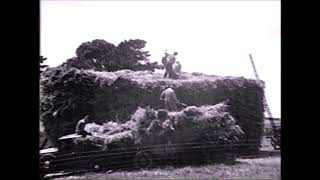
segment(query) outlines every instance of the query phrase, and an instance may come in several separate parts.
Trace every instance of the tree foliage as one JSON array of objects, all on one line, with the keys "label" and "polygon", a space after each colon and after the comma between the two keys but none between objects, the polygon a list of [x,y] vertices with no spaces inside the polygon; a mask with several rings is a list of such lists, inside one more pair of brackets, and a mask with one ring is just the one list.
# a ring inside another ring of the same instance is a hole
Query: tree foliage
[{"label": "tree foliage", "polygon": [[126,40],[122,42],[117,46],[104,40],[100,39],[96,39],[90,42],[85,42],[80,45],[76,50],[76,57],[71,58],[67,60],[68,61],[62,65],[68,68],[74,67],[80,69],[92,69],[98,71],[115,71],[123,69],[128,69],[136,71],[139,70],[149,70],[153,71],[155,68],[159,68],[159,65],[155,62],[151,63],[148,58],[150,55],[148,51],[144,51],[143,49],[146,45],[146,41],[138,39],[132,40]]},{"label": "tree foliage", "polygon": [[40,70],[39,70],[41,74],[48,66],[43,64],[45,60],[46,62],[47,58],[42,56],[40,56],[39,61]]}]

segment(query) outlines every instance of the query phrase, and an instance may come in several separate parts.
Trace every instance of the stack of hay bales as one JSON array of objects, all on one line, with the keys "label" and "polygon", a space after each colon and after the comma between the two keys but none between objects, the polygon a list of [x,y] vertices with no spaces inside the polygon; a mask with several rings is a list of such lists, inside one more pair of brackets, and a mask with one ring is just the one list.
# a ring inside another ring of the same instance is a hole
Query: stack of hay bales
[{"label": "stack of hay bales", "polygon": [[[54,140],[58,134],[62,135],[73,133],[77,121],[87,114],[90,114],[96,122],[101,124],[110,121],[121,123],[127,122],[131,119],[131,115],[137,111],[138,107],[146,108],[150,107],[156,110],[163,108],[163,103],[159,98],[163,85],[172,85],[176,91],[178,99],[182,102],[190,106],[200,107],[206,105],[215,105],[229,99],[230,110],[230,114],[245,133],[241,140],[255,140],[257,141],[248,148],[257,149],[263,134],[263,88],[258,81],[239,77],[224,77],[199,74],[193,74],[183,73],[178,80],[164,79],[162,74],[146,71],[136,71],[124,70],[113,72],[98,72],[90,70],[86,71],[82,70],[74,69],[63,70],[59,69],[51,69],[43,74],[44,78],[41,82],[41,118],[45,127],[46,134]],[[56,124],[59,122],[59,129]],[[247,144],[252,144],[248,141]]]}]

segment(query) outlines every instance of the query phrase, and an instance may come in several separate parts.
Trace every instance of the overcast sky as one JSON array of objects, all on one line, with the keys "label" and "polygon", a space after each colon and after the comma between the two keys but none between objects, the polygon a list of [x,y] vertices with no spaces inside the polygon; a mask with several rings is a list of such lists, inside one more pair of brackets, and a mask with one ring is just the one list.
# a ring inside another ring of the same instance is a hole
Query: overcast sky
[{"label": "overcast sky", "polygon": [[183,72],[200,72],[218,75],[243,76],[247,78],[255,78],[249,57],[249,52],[253,56],[260,78],[266,82],[266,95],[269,105],[274,117],[281,117],[280,112],[280,64],[281,60],[280,55],[280,31],[280,1],[169,1],[76,1],[41,1],[41,55],[47,57],[47,64],[51,67],[59,65],[67,59],[75,56],[75,50],[82,42],[91,41],[95,39],[103,39],[118,46],[122,40],[141,39],[147,41],[146,48],[151,54],[150,61],[160,61],[165,49],[172,53],[177,50],[178,54],[177,59],[181,62]]}]

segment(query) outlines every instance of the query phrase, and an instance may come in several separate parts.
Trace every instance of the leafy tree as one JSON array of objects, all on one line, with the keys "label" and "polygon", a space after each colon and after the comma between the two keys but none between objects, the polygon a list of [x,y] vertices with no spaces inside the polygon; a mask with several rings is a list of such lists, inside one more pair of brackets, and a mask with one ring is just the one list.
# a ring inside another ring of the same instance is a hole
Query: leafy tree
[{"label": "leafy tree", "polygon": [[150,55],[148,51],[144,51],[143,49],[146,45],[146,41],[138,39],[126,41],[121,42],[118,46],[118,48],[120,55],[120,59],[121,69],[143,70],[153,70],[157,67],[157,63],[151,63],[148,58]]},{"label": "leafy tree", "polygon": [[117,55],[117,47],[114,45],[105,41],[106,40],[97,39],[90,42],[86,42],[81,44],[76,50],[76,55],[78,56],[70,60],[74,62],[78,65],[75,65],[79,67],[82,69],[93,69],[99,71],[113,71],[118,70],[118,65],[116,62],[118,58]]},{"label": "leafy tree", "polygon": [[126,40],[122,42],[118,45],[118,49],[120,54],[120,63],[122,67],[122,68],[129,69],[129,68],[138,66],[142,64],[145,62],[149,61],[148,58],[150,56],[148,51],[143,51],[142,48],[144,48],[146,43],[146,42],[142,40],[136,39],[137,40],[132,40],[126,41]]},{"label": "leafy tree", "polygon": [[42,56],[40,56],[39,62],[40,68],[40,70],[39,70],[41,74],[48,66],[43,64],[46,59],[47,61],[47,58]]},{"label": "leafy tree", "polygon": [[71,58],[67,60],[68,61],[62,65],[68,68],[74,67],[80,69],[93,69],[97,71],[116,71],[121,69],[142,70],[154,70],[155,68],[159,68],[156,62],[151,63],[148,58],[150,55],[148,51],[144,51],[143,48],[145,47],[146,41],[138,39],[126,41],[121,42],[118,46],[113,45],[113,44],[101,39],[97,39],[90,42],[86,42],[81,44],[76,50],[76,57]]}]

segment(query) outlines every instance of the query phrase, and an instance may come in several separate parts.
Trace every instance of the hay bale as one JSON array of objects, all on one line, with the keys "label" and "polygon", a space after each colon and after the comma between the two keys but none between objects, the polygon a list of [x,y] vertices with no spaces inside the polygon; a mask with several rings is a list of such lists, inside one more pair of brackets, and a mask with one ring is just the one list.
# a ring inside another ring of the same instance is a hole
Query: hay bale
[{"label": "hay bale", "polygon": [[[73,133],[77,121],[87,114],[91,115],[95,119],[97,123],[103,123],[111,121],[122,123],[131,119],[131,115],[137,111],[138,107],[144,108],[149,107],[157,110],[163,108],[163,102],[160,101],[159,97],[162,85],[172,85],[176,91],[178,99],[182,102],[192,106],[215,105],[230,98],[230,113],[245,133],[244,140],[249,139],[255,139],[259,141],[253,146],[257,149],[263,134],[263,88],[259,82],[241,77],[228,77],[212,76],[200,74],[193,74],[184,73],[181,75],[182,79],[175,80],[162,78],[162,74],[145,71],[136,71],[124,70],[113,72],[98,72],[90,70],[85,71],[83,70],[72,69],[66,70],[53,68],[44,73],[41,82],[41,118],[45,127],[46,133],[53,139],[65,134]],[[191,115],[198,112],[189,109],[186,114]],[[56,122],[59,122],[59,129]]]},{"label": "hay bale", "polygon": [[228,106],[223,102],[213,106],[204,106],[198,107],[192,106],[185,109],[177,113],[170,113],[171,118],[174,120],[175,132],[175,142],[181,143],[194,142],[219,141],[227,141],[231,140],[236,141],[240,140],[240,137],[245,134],[237,124],[236,126],[236,122],[228,110]]}]

